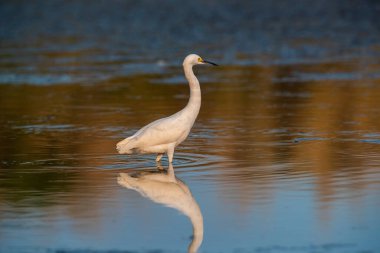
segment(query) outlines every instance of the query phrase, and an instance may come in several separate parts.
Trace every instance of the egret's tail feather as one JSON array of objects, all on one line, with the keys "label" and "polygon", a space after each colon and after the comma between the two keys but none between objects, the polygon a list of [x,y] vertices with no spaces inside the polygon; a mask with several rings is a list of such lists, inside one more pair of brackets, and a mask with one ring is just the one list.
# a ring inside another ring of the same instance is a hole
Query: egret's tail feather
[{"label": "egret's tail feather", "polygon": [[133,152],[134,148],[132,145],[132,142],[130,137],[129,137],[117,143],[116,146],[117,151],[121,154],[132,154],[134,151]]},{"label": "egret's tail feather", "polygon": [[125,187],[130,189],[132,188],[131,181],[136,180],[128,175],[129,174],[123,173],[119,173],[119,175],[117,179],[118,184]]}]

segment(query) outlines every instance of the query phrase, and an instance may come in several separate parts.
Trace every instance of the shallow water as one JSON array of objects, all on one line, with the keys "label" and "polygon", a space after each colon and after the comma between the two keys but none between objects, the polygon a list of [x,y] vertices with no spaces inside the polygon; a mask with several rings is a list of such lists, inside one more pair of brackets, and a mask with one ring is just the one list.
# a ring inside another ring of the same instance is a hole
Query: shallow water
[{"label": "shallow water", "polygon": [[[202,109],[189,137],[177,150],[173,165],[180,187],[192,190],[190,195],[202,211],[204,232],[200,252],[252,252],[267,253],[302,252],[342,253],[379,252],[380,210],[380,56],[379,4],[375,1],[361,1],[346,3],[327,1],[306,1],[296,5],[291,1],[238,2],[234,4],[212,1],[187,3],[180,9],[175,2],[95,2],[79,1],[63,3],[59,1],[35,2],[14,1],[0,5],[0,51],[0,252],[185,252],[194,238],[191,217],[175,204],[156,199],[148,192],[158,193],[167,186],[154,184],[153,188],[126,189],[117,183],[119,172],[128,173],[135,178],[151,175],[167,178],[165,172],[157,169],[153,155],[125,156],[116,154],[115,143],[151,121],[176,112],[186,104],[189,92],[180,67],[184,55],[195,50],[205,58],[222,64],[217,68],[200,66],[195,69],[202,85]],[[187,203],[179,194],[175,199],[179,202]],[[163,168],[168,169],[166,156],[163,161]]]}]

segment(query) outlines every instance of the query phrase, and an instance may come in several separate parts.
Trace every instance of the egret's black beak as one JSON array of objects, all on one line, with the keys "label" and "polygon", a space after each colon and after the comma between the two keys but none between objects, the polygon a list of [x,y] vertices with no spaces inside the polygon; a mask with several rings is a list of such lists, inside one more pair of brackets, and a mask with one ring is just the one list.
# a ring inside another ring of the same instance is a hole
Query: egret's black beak
[{"label": "egret's black beak", "polygon": [[203,63],[207,63],[212,65],[215,66],[220,66],[217,64],[209,61],[203,60]]}]

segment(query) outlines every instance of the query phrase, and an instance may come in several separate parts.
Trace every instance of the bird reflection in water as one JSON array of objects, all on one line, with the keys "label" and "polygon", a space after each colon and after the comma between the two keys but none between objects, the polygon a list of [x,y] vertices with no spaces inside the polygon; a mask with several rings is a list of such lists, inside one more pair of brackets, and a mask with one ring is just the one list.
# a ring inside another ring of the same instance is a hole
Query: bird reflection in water
[{"label": "bird reflection in water", "polygon": [[178,210],[189,218],[193,227],[193,238],[188,248],[188,252],[197,252],[203,240],[203,217],[200,209],[190,190],[186,184],[175,176],[174,170],[172,164],[170,163],[167,171],[160,167],[160,170],[156,171],[143,171],[135,173],[119,173],[118,182],[121,186],[137,191],[144,197],[148,198],[152,201]]}]

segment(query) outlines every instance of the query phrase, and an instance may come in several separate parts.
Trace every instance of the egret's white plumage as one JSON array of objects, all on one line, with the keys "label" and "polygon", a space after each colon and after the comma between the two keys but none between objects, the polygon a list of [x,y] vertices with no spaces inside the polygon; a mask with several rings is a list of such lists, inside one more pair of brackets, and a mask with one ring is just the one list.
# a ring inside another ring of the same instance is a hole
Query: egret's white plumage
[{"label": "egret's white plumage", "polygon": [[139,153],[143,154],[150,153],[154,153],[158,154],[156,161],[160,161],[163,154],[167,153],[170,164],[172,162],[175,148],[186,139],[192,127],[199,112],[201,104],[201,93],[199,81],[194,74],[192,67],[195,65],[208,63],[213,65],[217,64],[204,60],[199,56],[195,54],[189,54],[184,60],[183,65],[185,76],[189,83],[190,89],[190,97],[187,105],[180,111],[168,117],[157,120],[149,124],[142,128],[133,135],[117,143],[117,149],[120,154],[126,154]]}]

